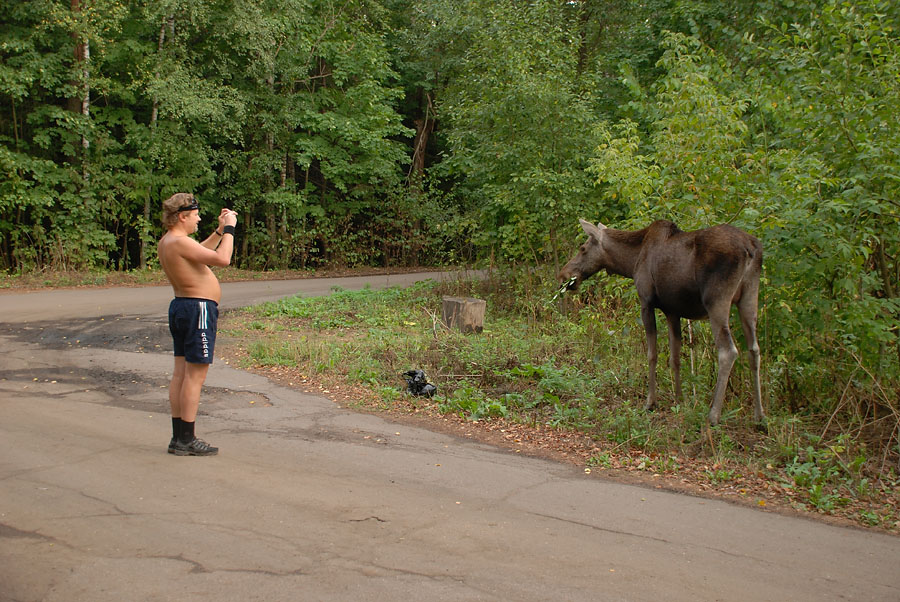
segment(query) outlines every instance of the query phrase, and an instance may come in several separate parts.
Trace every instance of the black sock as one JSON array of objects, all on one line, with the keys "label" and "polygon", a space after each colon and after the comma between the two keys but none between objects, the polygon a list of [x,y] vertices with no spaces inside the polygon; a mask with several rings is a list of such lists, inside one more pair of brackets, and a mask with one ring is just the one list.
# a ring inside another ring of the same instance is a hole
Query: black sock
[{"label": "black sock", "polygon": [[182,427],[182,420],[180,417],[176,418],[177,417],[172,417],[173,438],[178,441],[180,438]]},{"label": "black sock", "polygon": [[182,420],[180,425],[182,426],[179,441],[182,443],[190,443],[195,437],[195,422],[189,422]]}]

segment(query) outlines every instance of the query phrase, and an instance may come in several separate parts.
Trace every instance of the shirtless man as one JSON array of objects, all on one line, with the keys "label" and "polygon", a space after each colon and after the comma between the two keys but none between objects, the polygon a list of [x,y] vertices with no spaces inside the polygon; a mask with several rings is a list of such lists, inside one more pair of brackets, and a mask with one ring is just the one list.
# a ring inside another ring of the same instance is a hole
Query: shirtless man
[{"label": "shirtless man", "polygon": [[174,342],[175,365],[169,391],[169,398],[172,414],[173,436],[168,448],[169,453],[182,456],[216,455],[219,449],[194,436],[201,389],[213,360],[219,302],[221,297],[221,286],[209,266],[227,266],[231,262],[237,213],[224,207],[219,215],[217,230],[201,243],[190,237],[197,231],[200,220],[199,205],[193,194],[178,193],[163,202],[162,222],[167,231],[158,243],[158,254],[161,265],[173,287],[175,296],[169,307],[169,324]]}]

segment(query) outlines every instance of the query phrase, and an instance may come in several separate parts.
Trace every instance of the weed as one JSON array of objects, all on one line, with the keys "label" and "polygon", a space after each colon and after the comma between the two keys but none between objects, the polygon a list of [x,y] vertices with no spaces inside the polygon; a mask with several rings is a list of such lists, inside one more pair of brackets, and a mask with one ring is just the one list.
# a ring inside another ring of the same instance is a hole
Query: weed
[{"label": "weed", "polygon": [[604,408],[600,413],[601,419],[605,427],[605,435],[608,440],[624,445],[645,446],[652,440],[653,429],[651,425],[649,415],[626,401],[617,408]]},{"label": "weed", "polygon": [[347,374],[353,381],[372,386],[375,386],[382,382],[383,374],[378,361],[370,356],[361,355],[357,355],[348,359]]},{"label": "weed", "polygon": [[610,454],[605,452],[592,456],[586,462],[587,466],[592,467],[598,467],[609,468],[612,464],[612,458]]},{"label": "weed", "polygon": [[713,460],[717,464],[722,464],[729,460],[731,460],[735,457],[736,443],[726,430],[721,426],[711,428],[707,431],[708,435],[708,440],[710,447],[710,454]]},{"label": "weed", "polygon": [[717,484],[734,480],[736,474],[731,470],[719,468],[714,470],[705,470],[704,472],[710,483]]},{"label": "weed", "polygon": [[356,322],[352,316],[339,314],[334,314],[327,316],[317,316],[312,319],[312,327],[318,330],[332,330],[351,327]]},{"label": "weed", "polygon": [[392,407],[403,397],[403,393],[399,388],[383,386],[378,389],[379,396],[383,407],[388,408]]},{"label": "weed", "polygon": [[858,512],[858,516],[861,522],[869,526],[877,526],[881,523],[882,517],[876,513],[870,510],[861,510]]},{"label": "weed", "polygon": [[797,456],[801,447],[801,435],[803,427],[800,417],[792,415],[769,415],[768,420],[768,428],[769,438],[764,447],[770,454],[772,462],[776,464],[784,464]]},{"label": "weed", "polygon": [[249,346],[248,351],[251,358],[260,365],[267,366],[297,366],[297,351],[295,343],[285,342],[272,342],[263,340],[261,341],[255,341]]},{"label": "weed", "polygon": [[860,477],[860,470],[865,461],[865,456],[860,454],[850,457],[847,447],[849,440],[848,435],[840,435],[834,444],[822,444],[820,438],[810,436],[811,444],[801,451],[785,468],[785,472],[792,480],[794,486],[808,495],[809,503],[821,511],[833,511],[836,506],[847,504],[849,494],[859,498],[864,498],[871,494],[869,480]]},{"label": "weed", "polygon": [[474,421],[494,417],[504,417],[508,415],[508,410],[501,400],[490,398],[479,389],[471,385],[466,384],[453,391],[452,395],[446,398],[440,403],[439,408],[442,412],[455,413]]},{"label": "weed", "polygon": [[568,406],[558,402],[553,404],[553,414],[547,422],[549,426],[557,428],[577,428],[581,423],[581,413],[579,408],[574,406]]},{"label": "weed", "polygon": [[676,457],[662,456],[640,455],[641,456],[626,458],[624,464],[629,465],[638,470],[656,473],[669,472],[676,472],[679,467]]}]

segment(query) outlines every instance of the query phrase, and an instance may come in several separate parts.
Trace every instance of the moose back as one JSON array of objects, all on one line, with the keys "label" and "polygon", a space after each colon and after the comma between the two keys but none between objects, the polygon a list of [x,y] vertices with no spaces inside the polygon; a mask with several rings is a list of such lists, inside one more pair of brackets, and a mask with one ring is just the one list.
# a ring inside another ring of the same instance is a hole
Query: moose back
[{"label": "moose back", "polygon": [[641,318],[646,332],[649,369],[649,382],[646,409],[654,408],[657,401],[656,367],[657,363],[657,334],[655,310],[660,309],[667,318],[670,347],[670,362],[677,401],[681,399],[680,363],[681,337],[681,319],[709,319],[718,355],[718,373],[709,416],[709,423],[716,426],[720,417],[728,379],[738,353],[729,328],[729,315],[732,304],[737,306],[748,349],[753,388],[754,420],[764,425],[765,417],[761,401],[759,348],[756,334],[759,282],[762,265],[763,250],[760,240],[728,224],[690,232],[681,231],[674,223],[664,220],[655,221],[646,228],[635,231],[614,230],[601,224],[595,225],[582,219],[580,223],[588,238],[575,255],[561,270],[558,279],[571,290],[600,270],[634,279],[641,307]]}]

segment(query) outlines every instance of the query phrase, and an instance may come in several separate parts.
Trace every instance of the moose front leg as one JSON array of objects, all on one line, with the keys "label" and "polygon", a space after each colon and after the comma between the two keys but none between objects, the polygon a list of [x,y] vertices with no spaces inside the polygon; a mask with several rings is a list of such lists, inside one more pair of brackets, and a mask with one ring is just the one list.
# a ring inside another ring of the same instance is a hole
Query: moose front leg
[{"label": "moose front leg", "polygon": [[682,398],[682,392],[680,375],[682,339],[681,326],[681,320],[679,316],[666,315],[668,324],[669,346],[669,350],[670,356],[669,361],[670,367],[673,377],[674,392],[676,401],[680,402]]},{"label": "moose front leg", "polygon": [[709,414],[709,423],[713,426],[717,425],[720,417],[729,376],[738,353],[729,329],[728,318],[729,305],[725,307],[724,316],[718,314],[723,312],[710,313],[710,326],[715,338],[718,360],[718,374],[711,407]]},{"label": "moose front leg", "polygon": [[648,388],[647,400],[645,406],[645,410],[649,411],[655,408],[657,400],[657,391],[656,372],[658,355],[657,346],[657,332],[655,312],[653,307],[642,305],[641,314],[642,321],[645,328],[649,369]]}]

